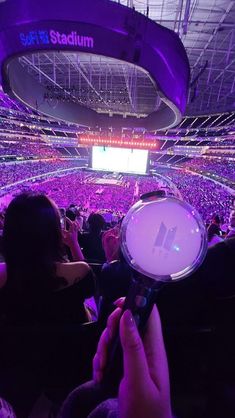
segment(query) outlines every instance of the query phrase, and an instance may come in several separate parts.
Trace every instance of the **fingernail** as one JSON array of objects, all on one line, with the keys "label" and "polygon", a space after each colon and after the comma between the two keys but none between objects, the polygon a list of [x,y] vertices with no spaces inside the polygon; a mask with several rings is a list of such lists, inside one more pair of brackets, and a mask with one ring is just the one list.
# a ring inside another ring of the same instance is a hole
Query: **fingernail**
[{"label": "fingernail", "polygon": [[131,328],[135,328],[135,322],[132,314],[130,310],[126,310],[123,315],[123,320],[126,327]]},{"label": "fingernail", "polygon": [[114,302],[112,303],[116,306],[117,306],[121,304],[124,300],[126,298],[122,297],[118,299]]}]

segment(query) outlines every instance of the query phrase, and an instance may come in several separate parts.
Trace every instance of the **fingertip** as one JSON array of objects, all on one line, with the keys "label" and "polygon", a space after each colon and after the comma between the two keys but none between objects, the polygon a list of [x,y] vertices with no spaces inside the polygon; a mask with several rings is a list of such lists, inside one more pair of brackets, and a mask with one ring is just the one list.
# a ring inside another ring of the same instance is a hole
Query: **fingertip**
[{"label": "fingertip", "polygon": [[123,351],[124,367],[124,372],[125,376],[132,384],[139,380],[145,381],[145,378],[149,377],[147,362],[144,350],[143,344],[136,325],[135,320],[130,310],[126,310],[123,315],[120,322],[120,335],[121,343]]},{"label": "fingertip", "polygon": [[120,332],[121,342],[123,346],[127,346],[137,342],[140,338],[137,327],[135,321],[135,320],[130,310],[126,310],[123,314],[120,321]]},{"label": "fingertip", "polygon": [[108,332],[113,331],[113,328],[115,328],[117,323],[119,320],[121,316],[122,311],[123,310],[119,307],[112,312],[108,318],[107,323]]},{"label": "fingertip", "polygon": [[130,310],[125,310],[127,311],[124,311],[122,318],[122,320],[124,327],[128,328],[126,329],[131,329],[136,328],[136,326],[134,318]]},{"label": "fingertip", "polygon": [[122,297],[118,299],[114,302],[113,303],[115,306],[120,307],[122,308],[124,304],[125,300],[125,297]]},{"label": "fingertip", "polygon": [[154,329],[161,330],[161,322],[160,315],[158,309],[156,305],[154,305],[152,310],[147,324],[147,329],[149,326],[152,327]]}]

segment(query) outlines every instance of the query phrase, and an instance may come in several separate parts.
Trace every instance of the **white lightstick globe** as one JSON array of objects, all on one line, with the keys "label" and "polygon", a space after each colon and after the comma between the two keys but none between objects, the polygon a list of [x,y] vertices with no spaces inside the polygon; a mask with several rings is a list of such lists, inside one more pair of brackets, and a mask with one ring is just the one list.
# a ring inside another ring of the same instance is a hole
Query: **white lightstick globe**
[{"label": "white lightstick globe", "polygon": [[139,200],[129,211],[123,221],[121,233],[121,245],[124,256],[129,264],[136,270],[148,276],[157,280],[166,280],[170,277],[174,280],[182,278],[187,276],[201,264],[207,252],[207,236],[205,227],[201,218],[197,211],[188,204],[176,198],[171,197],[161,198],[157,197],[153,199]]}]

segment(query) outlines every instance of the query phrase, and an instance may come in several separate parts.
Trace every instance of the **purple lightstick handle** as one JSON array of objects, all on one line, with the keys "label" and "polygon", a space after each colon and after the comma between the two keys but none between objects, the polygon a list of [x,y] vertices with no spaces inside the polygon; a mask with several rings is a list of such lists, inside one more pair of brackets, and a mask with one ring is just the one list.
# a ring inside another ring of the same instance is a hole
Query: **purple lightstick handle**
[{"label": "purple lightstick handle", "polygon": [[[133,278],[129,291],[124,304],[123,311],[129,309],[132,313],[141,336],[144,335],[146,325],[154,304],[156,303],[156,297],[158,292],[165,284],[165,282],[158,281],[139,274],[137,277]],[[113,343],[110,349],[106,370],[102,384],[103,388],[110,393],[110,396],[117,396],[119,384],[123,376],[123,361],[122,350],[119,335],[117,335],[114,339]]]}]

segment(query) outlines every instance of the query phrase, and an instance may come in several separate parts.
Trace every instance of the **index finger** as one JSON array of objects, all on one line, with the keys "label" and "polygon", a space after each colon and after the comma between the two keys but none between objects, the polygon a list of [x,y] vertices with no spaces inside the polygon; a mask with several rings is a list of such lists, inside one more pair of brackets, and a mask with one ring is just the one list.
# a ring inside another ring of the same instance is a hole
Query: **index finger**
[{"label": "index finger", "polygon": [[103,374],[108,358],[108,350],[110,346],[110,344],[114,337],[118,328],[119,321],[122,313],[122,309],[118,308],[109,316],[107,323],[107,326],[103,332],[101,336],[97,347],[96,354],[93,361],[93,367],[94,375],[98,373],[99,379],[102,379]]},{"label": "index finger", "polygon": [[129,385],[134,388],[136,384],[140,386],[143,384],[145,385],[147,380],[150,376],[149,370],[144,348],[143,343],[140,336],[133,316],[129,310],[126,310],[121,317],[119,330],[120,332],[120,338],[123,351],[124,373],[125,378]]},{"label": "index finger", "polygon": [[155,304],[149,318],[143,340],[144,347],[147,361],[151,377],[159,389],[165,388],[169,392],[169,376],[168,365],[164,342],[162,332],[161,322],[158,310]]}]

